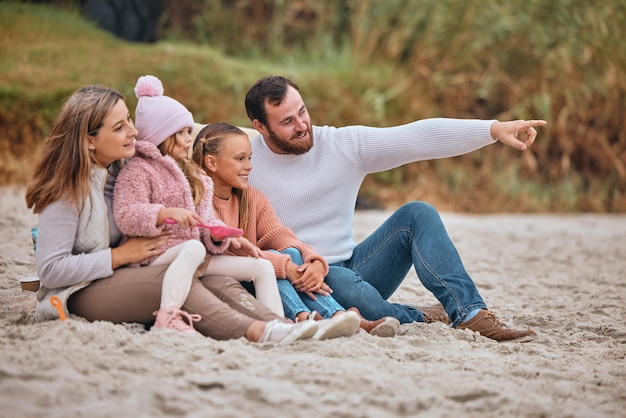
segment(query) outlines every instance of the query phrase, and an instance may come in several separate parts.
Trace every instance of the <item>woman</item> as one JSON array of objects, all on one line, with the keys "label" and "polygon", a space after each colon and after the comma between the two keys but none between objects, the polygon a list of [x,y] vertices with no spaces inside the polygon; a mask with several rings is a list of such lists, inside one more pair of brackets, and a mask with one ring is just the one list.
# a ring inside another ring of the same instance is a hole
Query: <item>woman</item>
[{"label": "woman", "polygon": [[[241,228],[244,232],[244,237],[264,251],[265,257],[272,262],[278,281],[278,287],[286,316],[296,321],[333,318],[331,323],[339,321],[350,321],[355,328],[346,327],[346,336],[360,328],[374,335],[389,337],[396,335],[399,329],[399,320],[388,316],[374,321],[365,320],[356,308],[345,309],[331,295],[332,291],[323,279],[328,273],[328,262],[308,245],[300,241],[290,229],[282,225],[267,198],[260,191],[248,185],[248,175],[251,169],[251,145],[248,137],[241,129],[226,123],[213,123],[202,128],[196,136],[192,157],[213,179],[214,185],[213,199],[216,212],[228,226]],[[323,332],[324,325],[320,325],[319,333]]]},{"label": "woman", "polygon": [[[170,239],[169,232],[153,237],[135,237],[118,246],[121,235],[113,220],[112,195],[115,178],[123,160],[134,156],[136,130],[122,94],[110,88],[98,86],[85,86],[76,91],[64,104],[49,136],[42,144],[32,179],[27,189],[26,203],[39,217],[36,263],[42,286],[37,295],[36,320],[57,318],[56,311],[50,302],[51,296],[58,296],[66,313],[72,313],[90,320],[107,320],[115,323],[130,322],[150,323],[153,319],[153,312],[159,309],[163,277],[168,265],[129,268],[125,265],[163,254],[159,248]],[[249,341],[287,343],[311,337],[318,328],[311,320],[304,324],[292,324],[265,308],[242,288],[238,282],[220,277],[205,277],[194,281],[182,309],[190,315],[200,315],[201,319],[195,323],[195,328],[204,335],[219,339],[246,337]]]}]

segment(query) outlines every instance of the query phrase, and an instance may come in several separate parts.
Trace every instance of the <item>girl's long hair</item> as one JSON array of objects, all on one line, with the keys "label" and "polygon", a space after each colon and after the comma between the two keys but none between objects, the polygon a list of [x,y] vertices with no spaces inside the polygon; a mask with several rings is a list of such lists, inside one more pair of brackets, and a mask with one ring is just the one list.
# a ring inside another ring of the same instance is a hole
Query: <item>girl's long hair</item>
[{"label": "girl's long hair", "polygon": [[27,188],[26,195],[27,208],[33,208],[33,213],[39,213],[50,204],[63,198],[68,200],[79,209],[89,190],[89,184],[92,162],[88,148],[88,135],[94,136],[102,126],[105,118],[119,100],[126,100],[118,90],[101,86],[90,85],[78,89],[67,99],[55,121],[49,135],[40,146],[32,178]]},{"label": "girl's long hair", "polygon": [[[193,160],[210,176],[210,172],[204,163],[204,155],[212,155],[217,157],[223,148],[225,141],[232,136],[247,135],[242,130],[235,126],[224,122],[219,122],[205,125],[198,133],[195,140],[192,155]],[[248,193],[246,189],[232,188],[232,193],[238,197],[239,205],[239,228],[245,230],[249,220],[249,212]]]},{"label": "girl's long hair", "polygon": [[[200,202],[205,190],[201,177],[204,173],[201,167],[192,160],[188,158],[174,159],[183,172],[189,183],[192,195],[194,200],[194,204],[197,206]],[[173,149],[176,144],[176,134],[173,134],[158,146],[158,148],[163,155],[168,155],[174,158],[172,153]]]}]

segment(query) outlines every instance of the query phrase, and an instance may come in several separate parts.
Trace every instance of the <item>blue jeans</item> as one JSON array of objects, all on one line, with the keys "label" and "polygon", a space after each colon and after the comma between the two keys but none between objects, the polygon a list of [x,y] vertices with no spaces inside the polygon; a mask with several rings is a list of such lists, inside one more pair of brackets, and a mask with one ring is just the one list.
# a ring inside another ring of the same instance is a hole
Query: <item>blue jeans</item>
[{"label": "blue jeans", "polygon": [[472,311],[487,308],[475,285],[465,269],[459,255],[446,230],[436,209],[427,203],[414,201],[404,205],[392,214],[372,235],[356,246],[350,259],[332,264],[326,282],[333,290],[333,297],[344,307],[357,307],[366,319],[373,320],[386,316],[396,317],[401,323],[424,322],[423,314],[414,307],[395,303],[390,303],[386,300],[394,293],[413,266],[421,283],[441,302],[455,327]]},{"label": "blue jeans", "polygon": [[[277,281],[279,293],[281,297],[285,314],[286,317],[295,320],[296,315],[301,312],[306,312],[317,311],[323,318],[331,318],[336,312],[346,310],[331,296],[324,296],[316,293],[317,300],[313,300],[305,293],[297,291],[288,279],[278,278]],[[298,265],[302,265],[304,262],[300,251],[294,248],[287,248],[281,252],[290,256],[292,261]]]}]

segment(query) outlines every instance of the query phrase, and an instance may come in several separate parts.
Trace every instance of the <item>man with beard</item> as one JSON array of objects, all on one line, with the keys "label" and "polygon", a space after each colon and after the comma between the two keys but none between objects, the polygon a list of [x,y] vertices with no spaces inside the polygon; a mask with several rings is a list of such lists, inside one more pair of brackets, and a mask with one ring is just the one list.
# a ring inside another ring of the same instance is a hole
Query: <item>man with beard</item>
[{"label": "man with beard", "polygon": [[[255,167],[249,175],[250,183],[267,195],[282,222],[291,228],[302,241],[309,244],[329,262],[330,270],[326,277],[313,277],[306,274],[294,284],[298,290],[322,293],[332,291],[335,299],[345,307],[357,307],[366,319],[394,316],[402,323],[443,321],[458,329],[470,329],[498,341],[528,341],[537,336],[533,330],[509,328],[489,310],[464,267],[457,251],[450,239],[436,209],[427,203],[417,201],[409,202],[398,209],[369,237],[357,245],[353,240],[353,219],[357,194],[366,174],[392,169],[409,162],[462,155],[498,141],[523,151],[534,142],[537,133],[534,127],[547,125],[543,120],[501,122],[496,120],[428,119],[386,128],[360,126],[336,127],[312,125],[306,106],[295,83],[281,76],[269,76],[258,81],[250,88],[245,99],[246,111],[259,135],[251,140]],[[420,281],[443,305],[427,309],[386,301],[403,281],[412,265],[415,269]],[[520,133],[528,137],[523,141],[517,140]]]}]

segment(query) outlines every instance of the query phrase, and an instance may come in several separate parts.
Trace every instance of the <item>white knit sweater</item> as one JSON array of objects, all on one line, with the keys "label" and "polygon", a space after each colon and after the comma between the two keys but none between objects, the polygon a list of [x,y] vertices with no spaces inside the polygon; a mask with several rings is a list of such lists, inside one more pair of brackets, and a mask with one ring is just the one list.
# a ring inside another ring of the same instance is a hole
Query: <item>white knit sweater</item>
[{"label": "white knit sweater", "polygon": [[462,155],[493,143],[490,128],[494,120],[447,119],[437,118],[422,120],[399,126],[384,128],[360,126],[341,127],[313,126],[314,147],[308,152],[301,155],[274,154],[267,146],[261,135],[251,139],[253,155],[253,169],[250,175],[251,184],[262,191],[270,200],[282,222],[293,230],[302,241],[309,244],[331,264],[351,257],[354,246],[353,218],[357,195],[363,179],[367,174],[391,169],[410,162]]}]

